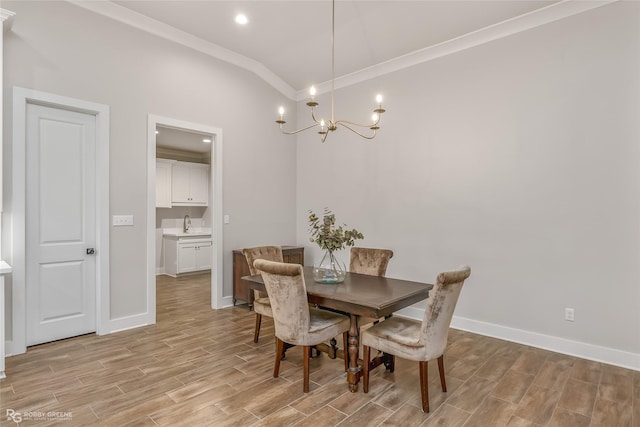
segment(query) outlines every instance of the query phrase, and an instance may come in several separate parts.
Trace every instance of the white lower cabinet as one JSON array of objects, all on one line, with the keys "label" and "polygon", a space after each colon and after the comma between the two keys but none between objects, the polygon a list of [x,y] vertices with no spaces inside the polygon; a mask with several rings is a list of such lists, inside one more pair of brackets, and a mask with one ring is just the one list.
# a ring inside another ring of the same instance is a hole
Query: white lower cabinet
[{"label": "white lower cabinet", "polygon": [[165,273],[175,278],[178,274],[208,270],[212,267],[212,239],[199,237],[165,237],[165,255],[164,259]]}]

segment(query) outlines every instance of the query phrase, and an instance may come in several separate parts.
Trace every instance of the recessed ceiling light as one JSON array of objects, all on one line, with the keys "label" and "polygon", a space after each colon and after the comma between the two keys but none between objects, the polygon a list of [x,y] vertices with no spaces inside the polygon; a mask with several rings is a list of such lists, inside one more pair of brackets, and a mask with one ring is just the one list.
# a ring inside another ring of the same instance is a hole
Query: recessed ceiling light
[{"label": "recessed ceiling light", "polygon": [[156,129],[155,134],[159,134],[159,131],[157,130]]},{"label": "recessed ceiling light", "polygon": [[211,140],[212,139],[206,138],[202,140],[202,142],[206,143],[210,143],[213,141]]},{"label": "recessed ceiling light", "polygon": [[248,18],[243,14],[237,14],[235,18],[235,22],[241,25],[244,25],[248,23]]}]

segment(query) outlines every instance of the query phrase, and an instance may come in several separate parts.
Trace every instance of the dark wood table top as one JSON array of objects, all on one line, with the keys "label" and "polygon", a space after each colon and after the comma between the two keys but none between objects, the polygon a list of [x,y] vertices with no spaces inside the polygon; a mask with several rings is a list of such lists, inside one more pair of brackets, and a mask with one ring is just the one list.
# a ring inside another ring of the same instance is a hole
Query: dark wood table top
[{"label": "dark wood table top", "polygon": [[[307,265],[304,269],[305,283],[309,302],[319,306],[338,310],[356,315],[377,318],[381,318],[427,298],[433,285],[425,283],[353,273],[347,273],[345,281],[339,284],[326,284],[316,283],[313,279],[313,267]],[[265,290],[261,275],[254,276],[243,276],[242,279],[247,281],[252,288]]]}]

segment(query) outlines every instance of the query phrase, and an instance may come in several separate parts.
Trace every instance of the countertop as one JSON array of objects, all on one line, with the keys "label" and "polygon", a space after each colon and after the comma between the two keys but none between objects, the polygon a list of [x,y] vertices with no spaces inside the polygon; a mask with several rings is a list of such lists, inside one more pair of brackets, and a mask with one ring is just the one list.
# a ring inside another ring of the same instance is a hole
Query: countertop
[{"label": "countertop", "polygon": [[163,229],[163,236],[176,237],[210,237],[212,233],[211,228],[201,227],[191,227],[188,232],[184,232],[182,228],[167,228]]}]

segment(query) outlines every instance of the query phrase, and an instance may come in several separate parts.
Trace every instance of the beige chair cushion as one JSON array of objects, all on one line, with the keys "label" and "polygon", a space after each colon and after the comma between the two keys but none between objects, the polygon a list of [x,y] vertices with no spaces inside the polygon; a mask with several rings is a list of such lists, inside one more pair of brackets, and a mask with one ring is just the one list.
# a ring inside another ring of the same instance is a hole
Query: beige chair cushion
[{"label": "beige chair cushion", "polygon": [[428,361],[440,357],[444,352],[446,346],[450,322],[461,290],[465,280],[470,276],[470,268],[465,266],[457,270],[439,274],[436,283],[430,293],[425,310],[422,322],[394,316],[369,328],[362,333],[361,340],[363,345],[410,360],[419,361]]},{"label": "beige chair cushion", "polygon": [[255,268],[261,272],[267,289],[273,313],[276,336],[286,343],[303,346],[313,346],[341,334],[349,329],[350,321],[348,316],[309,307],[303,273],[303,266],[296,264],[290,264],[258,259],[254,263]]},{"label": "beige chair cushion", "polygon": [[253,309],[256,313],[261,315],[265,315],[269,317],[273,317],[272,310],[269,298],[266,295],[264,292],[265,296],[254,299],[253,304]]}]

